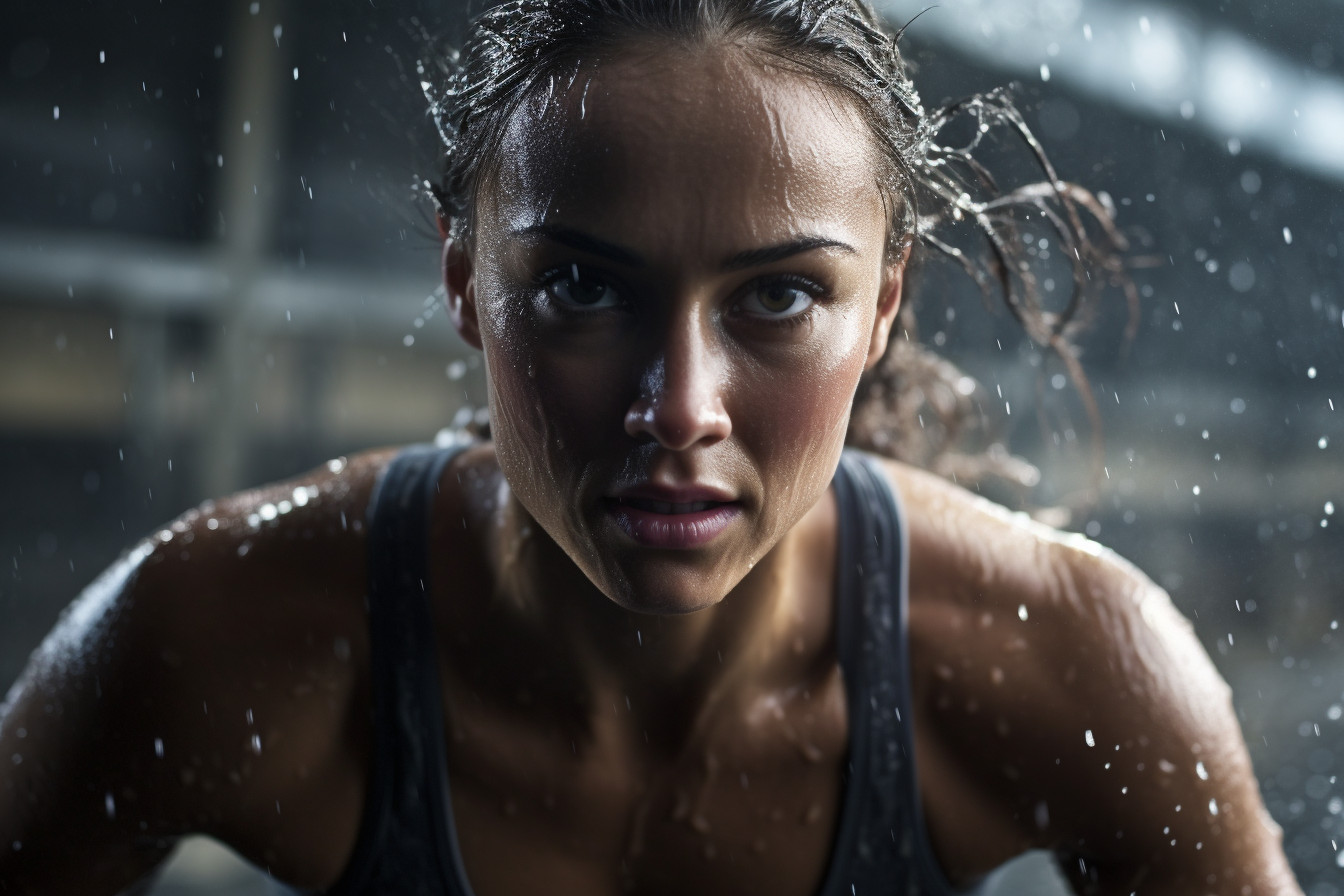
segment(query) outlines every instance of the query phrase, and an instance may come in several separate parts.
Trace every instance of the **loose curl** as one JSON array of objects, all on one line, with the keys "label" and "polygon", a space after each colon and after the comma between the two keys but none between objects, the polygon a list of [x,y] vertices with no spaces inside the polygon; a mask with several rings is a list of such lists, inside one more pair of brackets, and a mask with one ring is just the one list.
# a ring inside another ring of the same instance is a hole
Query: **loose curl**
[{"label": "loose curl", "polygon": [[[634,40],[661,39],[690,46],[727,40],[848,96],[872,135],[882,164],[876,178],[889,218],[887,252],[894,257],[911,245],[916,268],[929,251],[960,265],[988,295],[997,294],[1034,343],[1047,347],[1064,365],[1082,397],[1096,432],[1100,423],[1070,337],[1086,322],[1099,290],[1110,283],[1128,287],[1121,260],[1127,245],[1113,223],[1111,211],[1085,189],[1061,180],[1005,90],[999,89],[926,112],[897,45],[902,31],[890,32],[864,0],[513,0],[485,11],[472,21],[462,52],[439,53],[417,66],[445,152],[439,184],[425,184],[454,238],[471,239],[478,192],[496,176],[502,131],[518,108],[536,94],[571,88],[583,67],[616,56]],[[965,481],[992,476],[1029,487],[1038,478],[1032,465],[1010,455],[993,437],[991,421],[982,411],[980,385],[915,340],[914,297],[907,295],[897,323],[904,338],[893,339],[884,359],[860,381],[846,442]],[[1072,289],[1064,307],[1049,311],[1019,228],[1028,219],[1052,229],[1072,270]],[[1003,188],[976,155],[991,134],[1014,134],[1043,178]],[[969,130],[969,136],[957,143],[946,135]],[[980,248],[962,248],[968,234]]]}]

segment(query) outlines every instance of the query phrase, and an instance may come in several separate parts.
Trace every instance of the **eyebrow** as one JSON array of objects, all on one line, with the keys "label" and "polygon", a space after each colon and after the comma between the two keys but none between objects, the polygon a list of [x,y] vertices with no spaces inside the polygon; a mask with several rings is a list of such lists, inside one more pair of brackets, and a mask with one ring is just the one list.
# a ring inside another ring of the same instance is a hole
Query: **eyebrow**
[{"label": "eyebrow", "polygon": [[[648,264],[638,253],[617,244],[602,240],[581,231],[558,225],[536,224],[512,231],[513,237],[540,236],[555,242],[618,262],[627,266],[644,267]],[[850,254],[858,254],[854,247],[841,241],[814,235],[799,235],[781,244],[744,250],[729,257],[720,264],[724,270],[738,270],[773,263],[795,255],[819,249],[837,249]]]}]

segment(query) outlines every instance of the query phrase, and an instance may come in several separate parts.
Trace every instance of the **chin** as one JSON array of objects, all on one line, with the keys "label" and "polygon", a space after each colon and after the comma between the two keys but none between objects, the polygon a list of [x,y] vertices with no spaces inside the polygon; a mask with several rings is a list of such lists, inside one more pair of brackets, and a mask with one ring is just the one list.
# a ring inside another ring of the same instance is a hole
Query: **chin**
[{"label": "chin", "polygon": [[703,577],[670,571],[648,570],[637,576],[617,575],[609,577],[608,581],[616,580],[611,587],[600,588],[612,602],[628,611],[642,614],[668,616],[686,615],[718,605],[731,589],[722,584],[704,581]]}]

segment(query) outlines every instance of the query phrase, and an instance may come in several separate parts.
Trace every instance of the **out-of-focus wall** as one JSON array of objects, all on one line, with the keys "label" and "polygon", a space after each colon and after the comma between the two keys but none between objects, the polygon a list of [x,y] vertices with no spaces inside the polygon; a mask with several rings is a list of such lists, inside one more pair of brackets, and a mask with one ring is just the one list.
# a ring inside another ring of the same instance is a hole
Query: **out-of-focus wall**
[{"label": "out-of-focus wall", "polygon": [[[203,498],[290,474],[364,447],[429,438],[482,396],[482,370],[437,309],[438,245],[418,184],[435,173],[436,148],[414,67],[429,38],[461,30],[461,4],[324,4],[311,0],[240,0],[208,6],[129,0],[116,4],[8,7],[0,14],[0,496],[0,687],[10,684],[61,608],[127,544]],[[1121,551],[1168,588],[1231,683],[1267,798],[1309,896],[1341,896],[1344,672],[1337,621],[1344,613],[1344,529],[1343,400],[1344,173],[1316,148],[1344,144],[1344,21],[1330,0],[1294,4],[1182,2],[1143,6],[1087,0],[1034,3],[948,0],[911,24],[903,40],[927,105],[1018,79],[1020,102],[1062,176],[1107,194],[1139,260],[1137,336],[1123,340],[1130,313],[1117,296],[1099,314],[1082,354],[1103,419],[1104,468],[1094,477],[1085,414],[1059,368],[954,270],[932,263],[920,275],[920,337],[975,374],[1009,444],[1043,468],[1037,501],[1075,507],[1067,524]],[[197,841],[182,854],[161,892],[266,892],[261,880]],[[879,5],[901,23],[924,7],[894,0]],[[1031,250],[1047,261],[1060,248],[1037,232]],[[1031,875],[1010,877],[1002,892],[1032,891]]]}]

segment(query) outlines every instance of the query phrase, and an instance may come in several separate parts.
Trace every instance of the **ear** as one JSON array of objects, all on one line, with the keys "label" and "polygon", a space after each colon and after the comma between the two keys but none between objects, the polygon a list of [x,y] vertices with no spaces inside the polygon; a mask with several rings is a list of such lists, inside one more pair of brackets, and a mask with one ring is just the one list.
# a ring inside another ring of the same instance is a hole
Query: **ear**
[{"label": "ear", "polygon": [[884,356],[902,299],[904,278],[913,243],[907,243],[897,259],[888,264],[884,269],[883,276],[868,354],[865,364],[865,371],[871,370]]},{"label": "ear", "polygon": [[440,232],[445,235],[442,258],[442,271],[446,293],[446,305],[449,316],[457,332],[465,342],[478,350],[482,349],[476,305],[474,269],[470,253],[464,240],[447,235],[446,223],[440,218]]}]

